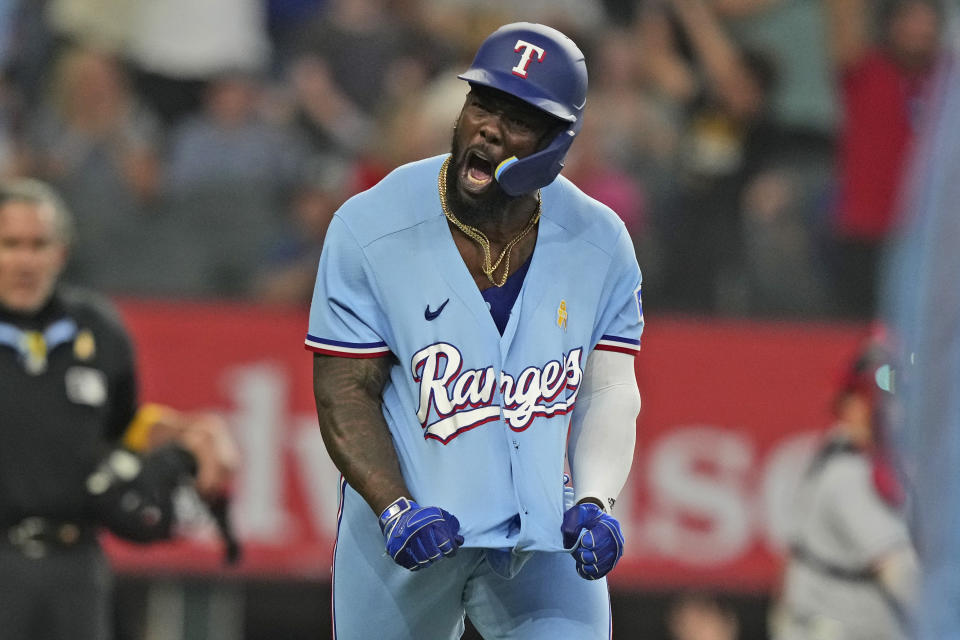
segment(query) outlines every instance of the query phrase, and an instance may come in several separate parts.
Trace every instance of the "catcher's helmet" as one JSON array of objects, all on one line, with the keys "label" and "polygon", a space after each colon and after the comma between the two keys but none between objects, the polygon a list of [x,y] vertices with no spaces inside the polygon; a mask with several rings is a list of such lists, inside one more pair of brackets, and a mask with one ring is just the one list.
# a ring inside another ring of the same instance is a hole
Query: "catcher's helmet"
[{"label": "catcher's helmet", "polygon": [[899,428],[902,399],[905,385],[909,383],[908,367],[902,365],[893,339],[881,324],[873,326],[871,334],[863,343],[847,367],[840,381],[834,399],[835,414],[839,415],[842,404],[849,396],[859,396],[867,401],[870,412],[870,423],[873,438],[878,446],[885,446],[884,441],[896,435],[892,431]]},{"label": "catcher's helmet", "polygon": [[515,196],[535,190],[551,183],[563,168],[563,160],[582,124],[587,88],[587,72],[583,53],[571,39],[555,29],[539,24],[520,22],[501,26],[481,44],[469,69],[457,77],[474,84],[494,88],[516,97],[568,124],[545,148],[523,159],[512,157],[500,163],[495,172],[495,177],[505,192]]}]

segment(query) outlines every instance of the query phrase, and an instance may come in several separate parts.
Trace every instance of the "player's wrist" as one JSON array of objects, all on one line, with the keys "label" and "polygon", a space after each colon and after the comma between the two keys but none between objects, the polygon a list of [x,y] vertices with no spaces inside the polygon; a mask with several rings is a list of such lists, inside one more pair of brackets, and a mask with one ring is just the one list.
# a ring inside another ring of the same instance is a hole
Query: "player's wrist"
[{"label": "player's wrist", "polygon": [[602,499],[592,496],[584,496],[577,500],[575,504],[577,505],[590,504],[596,505],[603,513],[609,513]]},{"label": "player's wrist", "polygon": [[379,523],[381,531],[385,531],[390,522],[394,521],[404,513],[420,506],[411,499],[404,496],[400,496],[384,508],[379,514]]}]

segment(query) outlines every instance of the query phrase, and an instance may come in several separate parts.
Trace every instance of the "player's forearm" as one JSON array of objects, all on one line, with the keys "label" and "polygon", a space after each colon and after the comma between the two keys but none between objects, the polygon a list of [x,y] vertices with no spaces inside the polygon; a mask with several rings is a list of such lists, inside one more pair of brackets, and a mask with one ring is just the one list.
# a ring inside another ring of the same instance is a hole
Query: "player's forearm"
[{"label": "player's forearm", "polygon": [[320,429],[329,455],[350,486],[360,494],[378,515],[399,496],[409,496],[389,430],[381,411],[381,393],[388,377],[389,358],[355,359],[316,355],[314,359],[314,391]]},{"label": "player's forearm", "polygon": [[636,383],[632,357],[624,354],[596,351],[590,356],[572,422],[568,451],[577,502],[591,501],[609,511],[625,482],[632,464],[635,441],[636,418],[640,408],[640,398]]}]

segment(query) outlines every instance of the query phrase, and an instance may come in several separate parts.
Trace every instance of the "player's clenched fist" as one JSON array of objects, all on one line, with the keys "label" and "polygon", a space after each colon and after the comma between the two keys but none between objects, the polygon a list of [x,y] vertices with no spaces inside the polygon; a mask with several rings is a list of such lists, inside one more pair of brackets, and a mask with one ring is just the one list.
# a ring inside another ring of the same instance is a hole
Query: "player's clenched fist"
[{"label": "player's clenched fist", "polygon": [[388,506],[379,516],[380,526],[385,538],[387,552],[397,564],[413,571],[429,566],[440,558],[455,555],[457,548],[463,544],[464,538],[459,533],[460,524],[456,517],[444,510],[437,507],[422,507],[412,500],[401,497]]},{"label": "player's clenched fist", "polygon": [[623,554],[624,540],[618,521],[602,511],[600,507],[592,503],[585,503],[573,506],[565,512],[561,527],[564,547],[570,550],[576,561],[577,571],[581,577],[590,580],[599,579],[611,571]]}]

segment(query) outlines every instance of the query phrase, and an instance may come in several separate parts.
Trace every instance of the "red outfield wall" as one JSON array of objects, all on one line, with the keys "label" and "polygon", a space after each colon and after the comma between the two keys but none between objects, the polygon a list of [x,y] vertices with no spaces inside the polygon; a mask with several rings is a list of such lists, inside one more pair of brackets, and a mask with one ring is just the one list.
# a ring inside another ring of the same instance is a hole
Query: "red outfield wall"
[{"label": "red outfield wall", "polygon": [[[638,448],[630,483],[616,506],[627,540],[626,556],[611,578],[614,585],[625,587],[716,587],[745,590],[765,589],[774,585],[790,510],[789,497],[817,435],[830,423],[830,395],[846,361],[851,357],[866,329],[855,326],[739,322],[648,317],[642,353],[636,364],[644,404],[638,423]],[[231,574],[327,578],[336,523],[338,474],[326,455],[316,422],[311,389],[311,354],[302,347],[307,314],[241,306],[127,302],[120,305],[136,342],[144,400],[170,403],[184,409],[214,409],[226,415],[241,444],[244,464],[236,483],[233,514],[246,551],[244,560]],[[219,546],[210,526],[192,526],[189,540],[144,548],[108,540],[108,546],[117,568],[124,571],[221,572]]]}]

